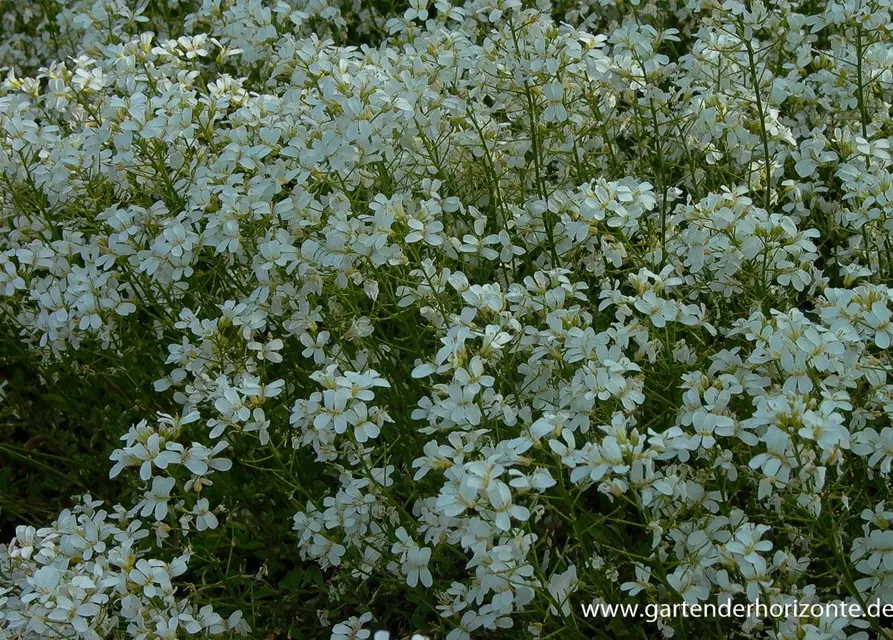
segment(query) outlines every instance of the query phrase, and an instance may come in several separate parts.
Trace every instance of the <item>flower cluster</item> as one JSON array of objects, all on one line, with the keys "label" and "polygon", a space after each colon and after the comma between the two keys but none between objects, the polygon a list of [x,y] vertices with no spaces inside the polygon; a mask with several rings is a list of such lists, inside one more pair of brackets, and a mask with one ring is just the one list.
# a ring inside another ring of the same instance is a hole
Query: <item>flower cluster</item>
[{"label": "flower cluster", "polygon": [[174,638],[181,631],[187,634],[218,635],[233,631],[244,634],[247,629],[240,612],[233,613],[228,620],[215,613],[209,604],[199,608],[184,598],[178,598],[172,580],[186,571],[190,556],[189,550],[168,562],[150,557],[140,541],[150,535],[134,512],[118,507],[111,514],[101,509],[101,503],[86,495],[74,509],[63,511],[51,526],[37,530],[30,526],[20,526],[10,544],[2,546],[2,570],[13,590],[6,589],[1,620],[9,637],[72,638],[100,639],[125,624],[128,635],[135,638]]}]

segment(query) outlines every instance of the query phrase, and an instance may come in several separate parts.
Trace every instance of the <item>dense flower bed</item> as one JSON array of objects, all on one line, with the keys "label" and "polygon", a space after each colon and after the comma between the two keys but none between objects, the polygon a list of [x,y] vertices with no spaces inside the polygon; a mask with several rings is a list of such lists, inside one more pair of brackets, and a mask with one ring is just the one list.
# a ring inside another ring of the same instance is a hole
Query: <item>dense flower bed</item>
[{"label": "dense flower bed", "polygon": [[370,637],[521,638],[761,637],[780,640],[885,637],[884,621],[843,617],[656,621],[585,618],[579,605],[594,602],[893,602],[892,428],[893,232],[891,11],[889,0],[805,1],[663,0],[659,2],[478,0],[395,3],[352,0],[1,0],[0,22],[0,305],[3,358],[28,363],[34,376],[6,383],[3,414],[40,435],[39,404],[26,393],[87,394],[99,410],[69,419],[67,431],[109,476],[40,527],[23,524],[0,550],[0,638]]}]

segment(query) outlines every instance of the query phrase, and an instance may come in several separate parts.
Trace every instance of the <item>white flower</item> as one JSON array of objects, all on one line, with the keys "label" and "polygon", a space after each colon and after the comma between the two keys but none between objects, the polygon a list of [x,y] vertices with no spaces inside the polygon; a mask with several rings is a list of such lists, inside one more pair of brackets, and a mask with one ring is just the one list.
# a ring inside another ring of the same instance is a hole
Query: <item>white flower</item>
[{"label": "white flower", "polygon": [[404,13],[404,19],[408,21],[417,19],[424,21],[428,19],[428,13],[427,8],[428,4],[428,0],[410,0],[409,4],[410,4],[409,8]]},{"label": "white flower", "polygon": [[199,531],[203,531],[207,529],[215,529],[218,525],[218,519],[210,510],[209,504],[207,498],[200,498],[193,508],[192,513],[196,519],[196,527]]},{"label": "white flower", "polygon": [[635,567],[635,572],[636,580],[632,582],[624,582],[621,586],[621,590],[627,592],[630,596],[634,596],[644,590],[651,588],[650,580],[651,574],[650,570],[642,565],[636,564]]},{"label": "white flower", "polygon": [[648,315],[655,327],[661,328],[665,326],[668,321],[676,320],[678,309],[670,301],[659,299],[653,291],[648,291],[636,300],[634,307],[638,310]]},{"label": "white flower", "polygon": [[368,623],[373,617],[371,613],[365,613],[358,617],[354,616],[343,622],[336,624],[332,629],[331,640],[363,640],[371,636],[371,631],[362,628],[364,624]]},{"label": "white flower", "polygon": [[169,477],[155,476],[152,480],[151,489],[145,493],[141,505],[140,513],[143,517],[152,515],[156,521],[164,520],[168,512],[168,502],[170,499],[170,493],[175,484],[175,480]]},{"label": "white flower", "polygon": [[407,552],[407,556],[403,566],[403,570],[406,576],[408,586],[412,587],[416,587],[419,582],[425,587],[430,588],[433,583],[432,575],[428,567],[431,555],[431,549],[427,547],[413,547]]},{"label": "white flower", "polygon": [[314,338],[307,334],[302,334],[300,338],[301,343],[307,348],[301,353],[304,357],[313,359],[315,363],[320,364],[325,363],[326,355],[324,349],[329,339],[330,335],[328,331],[322,331]]},{"label": "white flower", "polygon": [[[570,597],[578,588],[579,584],[575,565],[572,565],[561,574],[556,573],[551,576],[547,589],[550,596],[558,605],[562,616],[566,617],[571,615],[573,608]],[[557,615],[560,611],[552,604],[550,604],[550,611],[553,615]]]}]

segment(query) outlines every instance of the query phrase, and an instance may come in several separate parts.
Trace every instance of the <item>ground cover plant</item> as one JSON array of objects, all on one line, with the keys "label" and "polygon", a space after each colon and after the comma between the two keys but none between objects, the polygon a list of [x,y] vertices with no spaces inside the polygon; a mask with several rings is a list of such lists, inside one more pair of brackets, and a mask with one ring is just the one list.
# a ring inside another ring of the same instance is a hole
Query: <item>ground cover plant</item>
[{"label": "ground cover plant", "polygon": [[640,620],[581,616],[582,603],[893,603],[893,382],[893,237],[891,8],[889,0],[806,1],[426,0],[0,0],[0,526],[0,638],[410,638],[767,638],[785,640],[893,637],[886,619],[842,615]]}]

